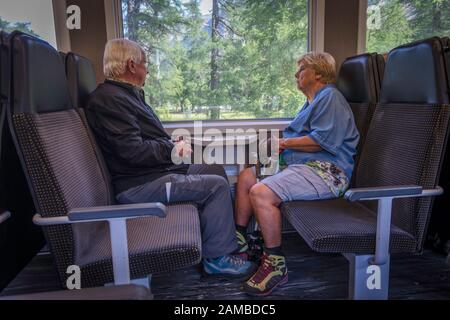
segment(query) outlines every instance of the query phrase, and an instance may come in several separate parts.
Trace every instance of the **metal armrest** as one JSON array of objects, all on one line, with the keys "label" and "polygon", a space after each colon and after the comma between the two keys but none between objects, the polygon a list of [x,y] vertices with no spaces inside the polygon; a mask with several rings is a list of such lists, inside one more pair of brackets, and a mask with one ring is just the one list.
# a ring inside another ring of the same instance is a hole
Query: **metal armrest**
[{"label": "metal armrest", "polygon": [[163,219],[166,215],[166,207],[161,203],[143,203],[141,204],[136,204],[118,205],[97,207],[77,208],[70,210],[67,216],[51,217],[47,217],[43,218],[40,214],[36,214],[33,218],[33,222],[37,225],[43,226],[78,223],[100,221],[110,221],[120,219],[129,219],[147,216],[157,216]]},{"label": "metal armrest", "polygon": [[102,220],[116,218],[133,218],[152,215],[162,218],[166,217],[166,207],[161,203],[144,203],[142,204],[135,204],[119,205],[99,207],[83,208],[78,208],[70,210],[68,214],[69,221],[97,220]]},{"label": "metal armrest", "polygon": [[350,201],[369,200],[375,200],[385,198],[396,198],[415,197],[434,196],[439,195],[443,193],[443,189],[439,186],[434,189],[430,189],[424,190],[421,186],[413,185],[405,185],[403,186],[394,186],[378,187],[358,188],[354,188],[347,190],[344,197]]},{"label": "metal armrest", "polygon": [[109,223],[113,267],[114,279],[114,285],[130,284],[129,256],[126,220],[146,216],[151,216],[166,217],[166,207],[161,203],[144,203],[142,204],[118,205],[102,207],[80,208],[71,210],[67,216],[54,217],[44,218],[37,214],[33,217],[33,222],[38,225],[43,226],[80,223],[106,221]]},{"label": "metal armrest", "polygon": [[11,215],[9,211],[6,211],[0,214],[0,224],[7,220]]},{"label": "metal armrest", "polygon": [[418,197],[436,196],[443,193],[443,189],[438,186],[436,188],[432,189],[423,190],[421,186],[408,185],[406,186],[394,186],[382,187],[349,189],[345,194],[345,198],[350,201],[367,200],[378,200],[378,206],[376,240],[376,245],[375,258],[371,262],[372,264],[381,265],[385,264],[389,258],[390,233],[391,227],[392,204],[393,198]]}]

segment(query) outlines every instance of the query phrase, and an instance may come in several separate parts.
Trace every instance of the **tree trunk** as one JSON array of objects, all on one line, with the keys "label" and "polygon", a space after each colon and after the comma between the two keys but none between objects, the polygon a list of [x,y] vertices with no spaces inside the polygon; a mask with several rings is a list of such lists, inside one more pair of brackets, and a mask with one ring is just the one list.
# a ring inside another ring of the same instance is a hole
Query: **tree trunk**
[{"label": "tree trunk", "polygon": [[140,7],[142,3],[142,0],[126,0],[127,6],[127,18],[126,16],[128,31],[128,39],[132,40],[133,41],[137,41],[138,39],[138,22],[137,17],[140,12]]},{"label": "tree trunk", "polygon": [[440,32],[441,30],[441,11],[440,4],[438,3],[434,3],[433,6],[432,28],[432,33]]},{"label": "tree trunk", "polygon": [[214,92],[219,86],[218,61],[219,50],[216,45],[218,40],[219,14],[219,7],[218,0],[213,0],[213,4],[211,33],[213,48],[211,51],[211,74],[210,89],[212,93],[214,105],[210,112],[210,116],[212,120],[220,118],[220,111],[216,104],[216,100]]}]

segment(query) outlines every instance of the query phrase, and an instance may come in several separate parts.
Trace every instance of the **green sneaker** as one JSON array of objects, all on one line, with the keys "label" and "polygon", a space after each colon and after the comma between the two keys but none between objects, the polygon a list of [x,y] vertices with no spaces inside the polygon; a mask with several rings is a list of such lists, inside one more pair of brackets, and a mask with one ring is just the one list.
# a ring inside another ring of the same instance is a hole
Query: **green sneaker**
[{"label": "green sneaker", "polygon": [[288,281],[288,273],[284,256],[272,255],[268,255],[265,251],[262,257],[260,266],[256,273],[244,284],[244,291],[248,294],[258,296],[266,296],[271,294],[276,287],[286,284]]}]

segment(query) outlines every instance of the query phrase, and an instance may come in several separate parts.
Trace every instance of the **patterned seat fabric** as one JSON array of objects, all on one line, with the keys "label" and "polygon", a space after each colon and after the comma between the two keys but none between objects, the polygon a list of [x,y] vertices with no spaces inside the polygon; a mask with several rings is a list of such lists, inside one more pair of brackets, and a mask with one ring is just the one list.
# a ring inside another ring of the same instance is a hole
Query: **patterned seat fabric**
[{"label": "patterned seat fabric", "polygon": [[337,86],[348,102],[352,110],[354,117],[356,126],[360,134],[360,138],[355,159],[356,164],[359,162],[360,154],[366,138],[367,131],[377,104],[379,100],[380,88],[384,71],[384,59],[381,55],[374,53],[367,53],[347,58],[342,64],[337,79]]},{"label": "patterned seat fabric", "polygon": [[77,108],[84,108],[89,96],[97,87],[95,71],[93,66],[90,60],[72,52],[68,52],[65,58],[66,73],[69,90],[71,97],[72,105]]},{"label": "patterned seat fabric", "polygon": [[[73,109],[71,105],[63,65],[57,52],[45,42],[24,34],[16,34],[14,41],[14,65],[22,68],[27,77],[15,86],[16,99],[11,111],[12,115],[13,131],[28,177],[38,212],[44,217],[62,216],[74,208],[101,206],[113,204],[113,194],[108,173],[88,126],[82,109]],[[201,255],[201,239],[199,219],[196,208],[191,205],[175,205],[168,207],[167,217],[163,219],[152,217],[142,218],[127,221],[128,238],[130,254],[130,270],[132,278],[140,278],[155,272],[168,271],[199,263]],[[106,222],[76,224],[71,226],[65,225],[46,227],[44,229],[49,246],[54,256],[62,284],[64,285],[67,277],[66,270],[69,265],[79,264],[82,269],[82,287],[98,286],[113,281],[109,231]],[[41,88],[34,83],[44,71],[48,69],[46,88]],[[56,90],[59,95],[51,95]]]},{"label": "patterned seat fabric", "polygon": [[[367,208],[357,203],[351,203],[343,199],[336,199],[327,201],[313,201],[286,203],[282,205],[283,211],[288,218],[312,249],[319,252],[327,252],[370,253],[374,252],[375,247],[376,221],[376,214]],[[414,252],[416,245],[414,237],[407,232],[393,225],[391,231],[392,233],[391,252]]]}]

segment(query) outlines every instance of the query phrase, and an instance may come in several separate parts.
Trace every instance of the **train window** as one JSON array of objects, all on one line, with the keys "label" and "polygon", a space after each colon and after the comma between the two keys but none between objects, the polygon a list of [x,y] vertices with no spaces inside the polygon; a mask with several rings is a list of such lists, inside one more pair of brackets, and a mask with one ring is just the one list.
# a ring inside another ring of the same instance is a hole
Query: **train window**
[{"label": "train window", "polygon": [[138,42],[149,52],[149,77],[145,90],[148,100],[163,121],[196,120],[283,118],[294,116],[298,109],[304,102],[304,97],[297,91],[294,76],[298,57],[307,51],[308,44],[308,0],[279,1],[191,0],[169,0],[163,1],[131,0],[122,0],[123,29],[125,37]]},{"label": "train window", "polygon": [[367,10],[367,28],[366,47],[368,52],[386,52],[399,45],[409,43],[409,42],[434,36],[450,36],[450,0],[436,0],[432,1],[426,0],[369,0]]},{"label": "train window", "polygon": [[9,32],[15,30],[19,30],[34,35],[43,39],[50,43],[52,46],[56,47],[56,40],[52,0],[35,0],[31,1],[27,0],[0,0],[0,29]]}]

